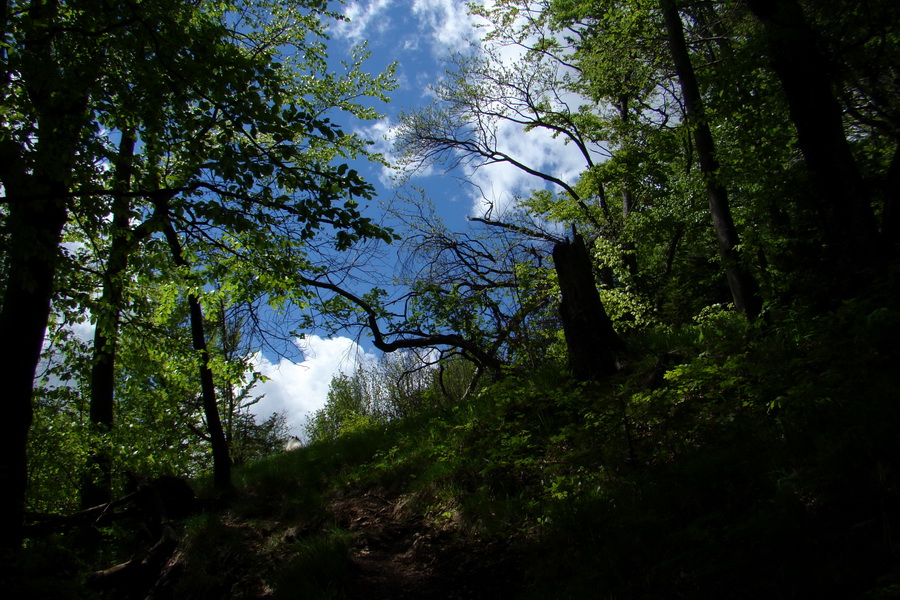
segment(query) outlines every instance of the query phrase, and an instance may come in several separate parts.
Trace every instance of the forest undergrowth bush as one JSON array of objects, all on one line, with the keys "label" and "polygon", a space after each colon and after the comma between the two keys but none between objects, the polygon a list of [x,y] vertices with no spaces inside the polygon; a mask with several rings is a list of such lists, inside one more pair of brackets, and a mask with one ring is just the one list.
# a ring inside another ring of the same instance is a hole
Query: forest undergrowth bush
[{"label": "forest undergrowth bush", "polygon": [[[451,403],[443,396],[404,416],[341,429],[303,448],[244,465],[234,474],[238,490],[226,512],[214,511],[188,522],[185,561],[192,575],[179,583],[186,597],[205,597],[219,560],[241,560],[257,571],[270,573],[276,595],[302,584],[315,597],[340,598],[353,536],[329,525],[328,499],[370,491],[404,499],[404,504],[438,525],[456,527],[463,535],[514,540],[532,553],[525,598],[664,597],[813,598],[837,590],[847,597],[883,598],[898,584],[895,534],[900,512],[900,450],[895,433],[900,417],[894,394],[897,351],[892,343],[900,321],[888,298],[848,301],[821,319],[804,318],[801,307],[773,307],[769,319],[752,325],[734,312],[713,307],[689,324],[633,330],[621,373],[601,383],[573,383],[558,362],[526,373],[513,370],[481,384],[476,392]],[[260,559],[259,549],[273,545],[272,532],[294,522],[306,534],[277,550],[278,561]],[[83,569],[82,563],[61,560],[57,568]]]},{"label": "forest undergrowth bush", "polygon": [[[674,597],[815,597],[834,589],[876,597],[891,588],[897,514],[899,453],[895,431],[900,419],[893,394],[896,351],[890,343],[900,322],[888,299],[848,302],[818,320],[801,316],[802,307],[772,307],[768,318],[752,325],[736,313],[716,307],[704,311],[692,324],[633,332],[625,370],[602,384],[575,384],[561,376],[561,365],[548,365],[544,372],[510,373],[481,387],[479,392],[447,409],[430,408],[407,420],[368,430],[383,442],[360,467],[344,470],[350,483],[400,488],[426,513],[447,518],[480,535],[510,536],[531,541],[541,559],[531,584],[532,597],[581,598],[601,590],[610,597],[652,598],[664,589]],[[345,438],[359,445],[368,435],[357,430]]]}]

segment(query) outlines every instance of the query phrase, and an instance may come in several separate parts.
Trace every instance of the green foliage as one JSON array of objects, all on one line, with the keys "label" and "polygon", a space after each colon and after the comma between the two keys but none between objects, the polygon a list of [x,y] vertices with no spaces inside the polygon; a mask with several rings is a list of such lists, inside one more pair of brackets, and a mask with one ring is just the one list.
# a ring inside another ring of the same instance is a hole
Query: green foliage
[{"label": "green foliage", "polygon": [[257,423],[254,415],[250,413],[247,406],[242,406],[241,411],[234,414],[223,411],[226,419],[226,431],[229,435],[229,441],[232,459],[235,465],[258,460],[276,453],[283,449],[286,442],[290,439],[286,419],[283,414],[274,413],[265,419],[261,423]]},{"label": "green foliage", "polygon": [[[494,120],[518,114],[526,131],[541,128],[609,155],[568,183],[543,174],[561,190],[533,192],[492,242],[477,234],[455,236],[424,216],[411,243],[426,264],[413,283],[403,332],[452,331],[509,363],[482,382],[480,369],[449,352],[397,354],[333,379],[325,407],[310,417],[308,448],[278,454],[284,424],[277,415],[259,426],[251,421],[250,356],[227,313],[258,301],[283,311],[315,302],[303,274],[328,276],[314,252],[318,235],[341,251],[360,239],[389,240],[393,235],[362,216],[359,204],[373,191],[344,161],[366,155],[365,143],[321,115],[337,107],[364,119],[376,116],[355,98],[384,95],[390,76],[366,76],[355,62],[342,77],[326,73],[317,2],[292,18],[287,4],[254,5],[247,18],[258,53],[230,45],[227,2],[214,17],[190,26],[191,6],[160,22],[172,34],[196,33],[189,48],[211,59],[207,65],[186,65],[207,94],[237,112],[222,111],[147,66],[133,89],[113,76],[98,125],[139,130],[143,145],[135,164],[135,185],[178,188],[165,210],[184,228],[189,267],[176,268],[156,234],[135,248],[122,302],[115,430],[93,433],[86,422],[90,347],[71,332],[100,306],[92,289],[111,254],[113,231],[105,202],[75,195],[69,208],[80,220],[65,231],[73,249],[64,255],[47,356],[55,357],[39,387],[32,445],[29,510],[68,512],[89,450],[103,448],[121,470],[204,475],[206,459],[195,377],[199,357],[185,336],[187,294],[200,297],[208,314],[213,367],[239,467],[231,505],[190,522],[178,597],[211,598],[233,594],[219,581],[223,569],[239,582],[254,570],[271,576],[276,596],[342,597],[352,573],[353,536],[329,526],[328,502],[351,493],[388,490],[424,520],[464,535],[513,540],[527,550],[525,593],[530,598],[887,597],[896,592],[900,488],[897,266],[888,255],[851,290],[833,285],[847,274],[828,274],[819,211],[781,84],[765,60],[762,31],[743,3],[694,3],[680,8],[705,107],[743,240],[742,261],[761,279],[767,301],[763,316],[752,323],[732,309],[691,138],[662,38],[658,2],[550,0],[536,4],[509,0],[475,10],[498,25],[490,39],[526,47],[521,71],[485,59],[456,58],[454,71],[436,90],[442,103],[404,118],[405,148],[422,160],[477,147],[487,161],[509,161],[489,146]],[[890,165],[896,161],[893,49],[896,10],[874,2],[875,22],[858,9],[800,4],[834,63],[833,86],[844,107],[851,146],[886,232],[891,226]],[[598,383],[571,382],[553,299],[559,292],[539,246],[572,224],[592,239],[592,257],[604,305],[625,342],[619,372]],[[32,573],[58,558],[48,588],[84,566],[59,538],[34,543]],[[525,81],[534,95],[508,98],[486,122],[470,117]],[[359,316],[351,302],[335,295],[322,306],[341,323]],[[21,141],[40,133],[20,105],[9,117]],[[77,168],[78,185],[112,187],[111,173]],[[88,136],[83,155],[112,159],[111,140]],[[392,316],[382,289],[360,294],[382,320]],[[129,218],[152,224],[157,205],[136,198]],[[72,38],[68,65],[83,66],[90,41]],[[136,108],[156,86],[163,91],[157,112]],[[278,564],[264,564],[257,549],[284,551]],[[284,30],[266,20],[267,11],[297,21]],[[136,50],[112,35],[123,62]],[[577,67],[565,76],[547,66],[555,61]],[[287,522],[302,532],[272,541]],[[111,321],[96,311],[100,331],[114,331]],[[577,93],[578,107],[550,102]],[[304,50],[278,57],[285,42]],[[64,13],[75,24],[94,17]]]},{"label": "green foliage", "polygon": [[313,415],[307,429],[308,436],[311,441],[335,439],[339,434],[365,430],[369,427],[377,426],[380,419],[373,401],[367,396],[362,388],[360,377],[350,377],[342,373],[331,380],[326,405]]},{"label": "green foliage", "polygon": [[[555,363],[527,373],[513,371],[452,404],[427,406],[409,416],[391,418],[377,427],[359,428],[242,467],[237,473],[238,494],[229,509],[191,522],[181,587],[186,597],[204,598],[224,592],[212,576],[226,569],[231,582],[246,580],[250,571],[264,572],[280,596],[302,588],[315,597],[342,597],[354,575],[350,558],[354,537],[331,526],[327,500],[367,493],[399,495],[404,506],[444,529],[483,539],[513,539],[525,549],[523,598],[654,597],[671,594],[692,597],[729,597],[736,588],[754,597],[818,597],[836,589],[848,597],[888,597],[895,584],[892,551],[883,534],[900,524],[896,510],[900,453],[895,433],[900,416],[895,400],[896,379],[887,367],[898,357],[893,340],[900,326],[892,285],[815,318],[801,306],[771,307],[769,321],[752,324],[727,307],[711,306],[687,325],[647,327],[632,332],[627,368],[603,384],[573,385]],[[354,379],[342,376],[333,389],[345,394]]]},{"label": "green foliage", "polygon": [[97,597],[95,593],[85,588],[80,581],[81,574],[89,567],[84,558],[85,550],[63,536],[55,535],[44,539],[31,541],[25,550],[15,554],[3,552],[0,557],[3,561],[2,576],[2,591],[11,597],[24,599],[59,598],[69,600],[89,600]]},{"label": "green foliage", "polygon": [[222,572],[229,570],[236,574],[263,567],[253,561],[253,556],[246,552],[246,546],[254,536],[254,532],[247,527],[227,522],[221,515],[210,514],[193,518],[187,528],[189,542],[184,549],[182,559],[185,569],[185,576],[177,578],[175,591],[179,597],[195,600],[207,600],[229,594],[232,585],[221,577]]},{"label": "green foliage", "polygon": [[[187,326],[186,297],[198,297],[208,318],[205,330],[213,348],[208,359],[216,383],[227,434],[237,463],[255,459],[280,447],[285,434],[276,417],[257,427],[247,409],[254,401],[246,392],[257,380],[250,372],[250,350],[216,329],[250,332],[250,320],[229,324],[227,315],[267,304],[277,309],[307,305],[310,297],[299,273],[322,272],[311,257],[319,248],[344,250],[360,240],[392,241],[393,234],[362,213],[360,202],[372,199],[373,189],[347,161],[382,158],[369,152],[368,142],[331,120],[338,114],[362,121],[379,117],[372,103],[385,101],[393,83],[393,67],[378,75],[362,69],[368,54],[360,47],[340,69],[327,63],[325,23],[336,16],[319,2],[201,2],[189,4],[159,0],[122,10],[88,1],[31,10],[13,8],[4,23],[4,73],[15,84],[4,89],[2,181],[6,195],[18,197],[3,210],[4,230],[21,228],[14,213],[27,205],[41,211],[42,177],[58,183],[66,247],[43,249],[58,259],[47,358],[50,365],[36,391],[36,432],[31,438],[29,508],[43,510],[72,508],[88,453],[102,453],[112,461],[116,493],[121,491],[121,472],[203,474],[208,462],[197,374],[203,358],[193,347]],[[93,368],[102,349],[115,363],[113,423],[88,428]],[[183,256],[175,261],[161,231],[167,221],[179,233]],[[92,323],[99,348],[73,334],[73,328]],[[5,282],[10,294],[18,293],[19,282]]]},{"label": "green foliage", "polygon": [[85,420],[69,407],[76,403],[63,402],[53,405],[45,398],[45,404],[36,411],[32,434],[29,438],[29,476],[30,484],[26,501],[28,509],[35,512],[64,514],[74,512],[77,508],[78,491],[81,484],[81,469],[72,467],[85,464],[88,452],[89,434]]},{"label": "green foliage", "polygon": [[[773,308],[769,323],[751,324],[732,310],[712,305],[688,325],[645,328],[634,333],[628,369],[603,385],[573,386],[551,364],[543,371],[504,377],[447,411],[427,413],[393,423],[357,466],[345,462],[340,482],[406,489],[424,515],[485,535],[515,536],[533,547],[537,562],[524,597],[579,598],[595,594],[643,598],[672,593],[697,597],[720,597],[739,587],[754,596],[781,597],[822,593],[834,586],[850,594],[885,595],[892,587],[890,560],[879,530],[897,525],[897,514],[881,514],[871,498],[894,498],[899,451],[892,431],[900,416],[892,399],[896,382],[884,367],[897,353],[890,341],[898,328],[897,311],[884,304],[889,294],[852,302],[824,318],[812,319],[801,307]],[[358,448],[375,431],[347,436]],[[851,560],[840,547],[849,543],[859,553]],[[321,449],[323,459],[336,449],[326,444]],[[822,564],[833,577],[822,580]]]},{"label": "green foliage", "polygon": [[299,540],[286,549],[292,556],[289,562],[281,567],[274,583],[275,591],[273,599],[295,598],[298,590],[302,590],[305,596],[313,599],[322,600],[344,598],[342,582],[346,580],[352,568],[349,552],[353,536],[349,532],[331,531],[309,539]]},{"label": "green foliage", "polygon": [[431,364],[428,359],[414,352],[386,354],[377,361],[358,365],[352,375],[338,374],[331,382],[325,406],[311,415],[306,432],[310,441],[315,442],[335,439],[339,437],[381,428],[391,420],[410,417],[439,408],[444,409],[470,392],[476,377],[474,367],[467,361],[458,358],[441,361],[438,365]]}]

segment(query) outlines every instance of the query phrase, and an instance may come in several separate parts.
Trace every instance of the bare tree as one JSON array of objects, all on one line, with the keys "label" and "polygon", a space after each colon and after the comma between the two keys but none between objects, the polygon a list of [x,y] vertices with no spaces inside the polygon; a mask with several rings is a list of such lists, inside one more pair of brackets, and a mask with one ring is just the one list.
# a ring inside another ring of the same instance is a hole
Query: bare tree
[{"label": "bare tree", "polygon": [[[610,231],[612,220],[602,184],[598,182],[588,199],[574,185],[555,174],[530,165],[503,147],[502,128],[512,126],[527,131],[537,129],[546,130],[576,146],[588,169],[592,167],[596,157],[607,153],[602,141],[588,134],[598,130],[587,125],[585,112],[571,109],[566,100],[566,78],[561,66],[540,62],[507,66],[489,52],[487,58],[455,57],[453,61],[456,71],[435,88],[436,102],[420,111],[403,115],[395,143],[409,167],[416,168],[428,164],[442,164],[450,168],[464,164],[476,168],[501,163],[508,164],[535,178],[536,183],[551,184],[578,207],[582,218],[596,232]],[[590,254],[582,237],[574,234],[571,239],[542,235],[544,241],[553,243],[552,252],[562,295],[561,317],[568,330],[566,337],[572,374],[580,380],[595,379],[615,371],[615,355],[622,349],[622,343],[612,327],[598,294]],[[490,218],[482,219],[482,223],[515,232],[517,225]],[[591,344],[583,344],[577,341],[582,332],[588,332]],[[575,291],[593,289],[593,297]]]}]

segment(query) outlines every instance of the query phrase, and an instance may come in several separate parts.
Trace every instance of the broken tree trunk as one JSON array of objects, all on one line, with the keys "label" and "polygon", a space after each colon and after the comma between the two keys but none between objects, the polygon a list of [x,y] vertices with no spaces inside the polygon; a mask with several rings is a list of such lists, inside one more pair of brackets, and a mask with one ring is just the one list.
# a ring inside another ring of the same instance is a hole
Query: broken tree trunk
[{"label": "broken tree trunk", "polygon": [[596,381],[617,372],[617,356],[624,349],[624,345],[615,331],[602,303],[596,286],[590,257],[582,236],[576,233],[571,240],[559,241],[553,247],[553,257],[562,298],[559,311],[563,325],[568,354],[568,363],[571,374],[577,381]]}]

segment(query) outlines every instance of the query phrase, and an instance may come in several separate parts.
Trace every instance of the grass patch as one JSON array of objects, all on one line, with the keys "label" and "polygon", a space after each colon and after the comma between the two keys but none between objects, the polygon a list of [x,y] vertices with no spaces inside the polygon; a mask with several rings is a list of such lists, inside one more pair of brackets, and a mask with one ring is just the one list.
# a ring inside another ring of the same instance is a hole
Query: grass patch
[{"label": "grass patch", "polygon": [[353,540],[352,533],[339,530],[332,530],[308,539],[299,540],[290,545],[286,550],[293,555],[279,570],[273,581],[274,591],[273,600],[284,600],[296,598],[300,595],[311,600],[335,600],[345,597],[345,584],[351,569],[350,550]]}]

